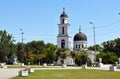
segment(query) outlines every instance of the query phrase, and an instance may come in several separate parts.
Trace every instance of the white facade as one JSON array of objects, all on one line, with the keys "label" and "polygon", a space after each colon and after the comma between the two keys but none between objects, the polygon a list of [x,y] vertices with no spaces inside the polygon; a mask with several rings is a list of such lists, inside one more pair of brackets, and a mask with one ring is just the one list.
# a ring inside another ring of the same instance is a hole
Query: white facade
[{"label": "white facade", "polygon": [[[66,48],[71,50],[71,42],[70,29],[70,24],[68,22],[68,17],[66,17],[67,15],[60,17],[60,24],[58,24],[58,30],[57,43],[57,47],[60,48]],[[63,12],[63,16],[65,13],[66,12]]]},{"label": "white facade", "polygon": [[69,65],[75,65],[75,63],[73,59],[74,58],[68,57],[67,57],[65,61],[66,64]]},{"label": "white facade", "polygon": [[57,36],[70,36],[70,25],[68,24],[58,24],[58,29],[59,35]]},{"label": "white facade", "polygon": [[84,49],[87,48],[87,41],[74,41],[74,48],[72,48],[76,51],[80,49]]},{"label": "white facade", "polygon": [[[64,61],[65,64],[68,65],[75,65],[75,63],[73,59],[74,58],[72,58],[68,56]],[[61,59],[62,61],[63,59],[59,57],[58,62],[57,60],[57,65],[62,65]]]},{"label": "white facade", "polygon": [[91,63],[95,63],[96,57],[96,55],[94,51],[87,50],[88,57],[90,58],[91,62]]},{"label": "white facade", "polygon": [[68,22],[68,18],[66,17],[60,17],[60,23],[63,24],[67,24]]},{"label": "white facade", "polygon": [[66,48],[71,49],[71,44],[70,40],[72,40],[68,37],[57,37],[57,47],[60,48]]}]

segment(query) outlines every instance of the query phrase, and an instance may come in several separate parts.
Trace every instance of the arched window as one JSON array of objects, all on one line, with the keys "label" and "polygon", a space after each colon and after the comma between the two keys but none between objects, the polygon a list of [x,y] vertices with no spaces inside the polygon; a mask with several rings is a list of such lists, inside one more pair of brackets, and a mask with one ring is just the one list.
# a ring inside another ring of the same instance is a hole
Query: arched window
[{"label": "arched window", "polygon": [[84,45],[82,45],[82,48],[84,48]]},{"label": "arched window", "polygon": [[77,44],[76,47],[77,49]]},{"label": "arched window", "polygon": [[79,43],[79,47],[80,49],[80,45]]},{"label": "arched window", "polygon": [[64,34],[64,27],[62,27],[62,34]]},{"label": "arched window", "polygon": [[61,40],[61,48],[65,48],[65,40],[63,40],[65,39]]},{"label": "arched window", "polygon": [[64,18],[62,21],[63,25],[64,23]]}]

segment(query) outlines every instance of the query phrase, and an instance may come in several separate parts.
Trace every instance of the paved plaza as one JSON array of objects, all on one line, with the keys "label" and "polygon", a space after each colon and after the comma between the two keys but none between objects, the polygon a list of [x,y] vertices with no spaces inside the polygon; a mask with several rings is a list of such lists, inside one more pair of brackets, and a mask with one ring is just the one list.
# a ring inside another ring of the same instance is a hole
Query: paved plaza
[{"label": "paved plaza", "polygon": [[4,69],[0,68],[0,79],[9,79],[18,75],[18,71],[21,69]]}]

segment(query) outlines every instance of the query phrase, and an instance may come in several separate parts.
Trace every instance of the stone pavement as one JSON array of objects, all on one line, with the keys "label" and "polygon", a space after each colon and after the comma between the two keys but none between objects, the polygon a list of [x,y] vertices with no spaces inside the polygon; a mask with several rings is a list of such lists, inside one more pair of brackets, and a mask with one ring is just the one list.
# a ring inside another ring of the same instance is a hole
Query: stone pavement
[{"label": "stone pavement", "polygon": [[[82,69],[82,67],[67,67],[65,68],[59,67],[57,68],[33,68],[36,70],[57,70],[61,69],[59,70],[64,69],[62,70],[69,69]],[[88,67],[86,69],[101,70],[109,70],[109,67]],[[120,69],[117,69],[115,66],[115,71],[120,71]]]},{"label": "stone pavement", "polygon": [[18,76],[18,71],[21,69],[4,69],[0,68],[0,79],[9,79],[13,77]]}]

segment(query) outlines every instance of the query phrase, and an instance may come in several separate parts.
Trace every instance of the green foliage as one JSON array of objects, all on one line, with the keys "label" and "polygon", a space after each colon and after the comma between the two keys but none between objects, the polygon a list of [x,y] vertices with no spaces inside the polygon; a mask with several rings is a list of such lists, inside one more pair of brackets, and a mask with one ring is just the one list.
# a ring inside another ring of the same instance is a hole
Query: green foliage
[{"label": "green foliage", "polygon": [[115,41],[111,40],[112,41],[103,42],[102,44],[104,53],[105,52],[116,52],[114,51],[115,47]]},{"label": "green foliage", "polygon": [[28,65],[28,61],[30,64],[30,65],[34,65],[34,60],[32,59],[26,59],[28,60],[24,63]]},{"label": "green foliage", "polygon": [[[56,56],[56,52],[55,54],[56,46],[50,43],[45,44],[43,41],[30,41],[32,42],[28,42],[27,44],[18,43],[17,45],[17,49],[18,51],[17,52],[18,58],[20,62],[23,62],[27,64],[29,62],[32,64],[49,63],[53,63],[54,60],[55,62]],[[24,50],[22,52],[22,45],[23,47]]]},{"label": "green foliage", "polygon": [[73,51],[71,51],[70,54],[73,59],[76,58],[77,54]]},{"label": "green foliage", "polygon": [[105,52],[107,53],[102,52],[101,53],[97,55],[97,61],[99,61],[99,58],[102,58],[102,63],[107,64],[115,64],[116,61],[117,63],[118,59],[118,58],[116,54],[111,52]]},{"label": "green foliage", "polygon": [[64,51],[63,53],[60,54],[60,57],[64,59],[66,59],[67,55]]},{"label": "green foliage", "polygon": [[66,58],[67,54],[63,54],[65,53],[67,49],[63,48],[57,48],[56,53],[56,59],[57,61],[59,57],[63,58],[64,60]]},{"label": "green foliage", "polygon": [[101,46],[97,44],[98,45],[88,47],[89,50],[93,50],[93,52],[96,48],[96,51],[102,51],[102,47]]},{"label": "green foliage", "polygon": [[17,53],[16,52],[15,47],[14,43],[13,45],[14,40],[12,36],[13,35],[8,34],[4,29],[4,31],[0,31],[0,62],[5,62],[4,59],[7,55],[7,57],[11,54]]},{"label": "green foliage", "polygon": [[88,55],[86,54],[78,54],[75,59],[75,63],[79,66],[81,65],[86,64],[88,57]]},{"label": "green foliage", "polygon": [[54,62],[56,58],[56,54],[55,49],[56,51],[56,46],[52,44],[48,43],[46,46],[46,54],[47,52],[46,57],[47,63],[51,63],[50,64]]},{"label": "green foliage", "polygon": [[36,54],[37,53],[44,53],[45,47],[46,46],[44,42],[45,41],[30,41],[32,42],[28,42],[26,45],[27,52],[28,50],[31,51]]},{"label": "green foliage", "polygon": [[3,60],[4,62],[8,63],[9,60],[7,56],[5,56]]},{"label": "green foliage", "polygon": [[[27,64],[27,62],[31,62],[32,65],[32,63],[34,64],[38,64],[40,61],[41,63],[45,61],[45,62],[52,63],[55,59],[56,61],[56,54],[55,49],[56,51],[56,46],[50,43],[46,44],[45,45],[44,41],[33,41],[26,43],[28,44],[21,43],[13,44],[14,40],[12,36],[13,35],[7,34],[7,32],[5,31],[0,31],[0,62],[5,62],[12,63],[14,61],[12,55],[15,54],[17,55],[19,62],[23,62]],[[45,59],[44,60],[44,61],[41,60]]]},{"label": "green foliage", "polygon": [[92,66],[92,62],[88,56],[87,61],[87,66]]},{"label": "green foliage", "polygon": [[87,48],[90,50],[93,50],[94,51],[96,47],[96,51],[105,52],[111,52],[115,53],[119,58],[120,56],[120,38],[118,38],[116,39],[107,41],[102,43],[100,47],[100,45],[91,46]]},{"label": "green foliage", "polygon": [[120,38],[116,39],[115,38],[115,42],[116,42],[114,46],[114,50],[116,54],[120,57]]},{"label": "green foliage", "polygon": [[[25,44],[19,43],[16,44],[17,54],[16,52],[19,62],[24,62],[25,55],[24,52],[25,54],[24,50]],[[23,50],[22,48],[23,46]]]},{"label": "green foliage", "polygon": [[120,38],[116,38],[118,39],[107,41],[108,42],[103,42],[102,44],[103,48],[103,52],[112,52],[116,53],[116,54],[119,58],[120,54]]},{"label": "green foliage", "polygon": [[61,62],[64,64],[66,62],[64,62],[67,56],[68,55],[64,52],[61,52],[60,55],[61,59],[62,58]]}]

